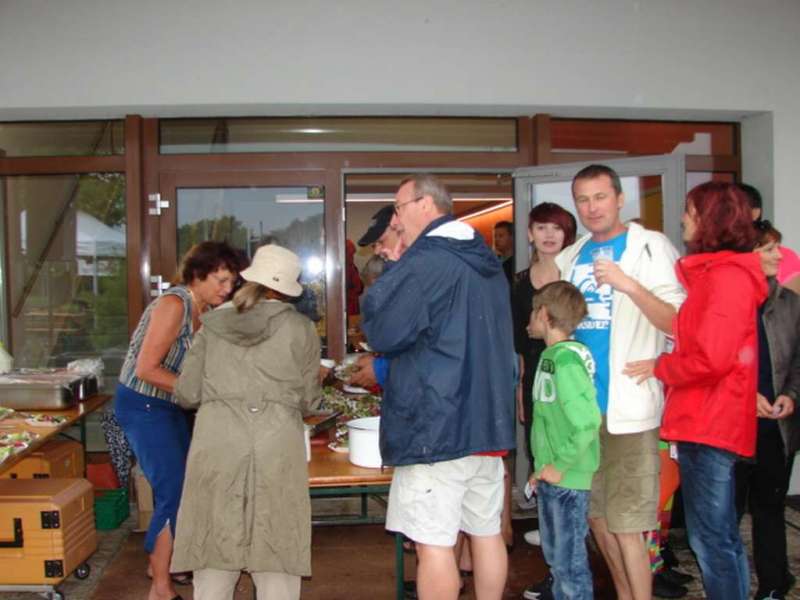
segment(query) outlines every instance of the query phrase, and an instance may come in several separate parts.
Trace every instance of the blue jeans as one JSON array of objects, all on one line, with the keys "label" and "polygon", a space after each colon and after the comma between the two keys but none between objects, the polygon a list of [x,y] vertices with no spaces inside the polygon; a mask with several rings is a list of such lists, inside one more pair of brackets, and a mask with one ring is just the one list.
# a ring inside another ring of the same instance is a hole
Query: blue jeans
[{"label": "blue jeans", "polygon": [[730,452],[703,444],[678,442],[678,457],[687,531],[689,543],[697,558],[701,571],[706,595],[709,600],[748,600],[750,583],[747,557],[739,533],[735,502],[735,483],[734,468],[737,458]]},{"label": "blue jeans", "polygon": [[158,535],[168,524],[174,540],[177,514],[180,502],[186,466],[186,460],[190,443],[190,432],[184,411],[178,406],[167,401],[141,394],[118,383],[114,405],[115,415],[145,476],[153,489],[154,510],[145,539],[145,551],[152,553]]},{"label": "blue jeans", "polygon": [[539,522],[542,549],[554,580],[552,590],[555,600],[584,600],[593,598],[593,585],[586,544],[586,537],[588,533],[588,513],[590,492],[586,490],[576,490],[559,487],[539,480],[537,487]]}]

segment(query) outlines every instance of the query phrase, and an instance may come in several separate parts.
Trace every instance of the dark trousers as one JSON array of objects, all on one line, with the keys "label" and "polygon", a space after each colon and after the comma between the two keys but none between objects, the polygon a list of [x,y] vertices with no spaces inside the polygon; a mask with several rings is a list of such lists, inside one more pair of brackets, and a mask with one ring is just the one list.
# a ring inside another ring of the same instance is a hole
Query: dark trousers
[{"label": "dark trousers", "polygon": [[793,460],[786,458],[782,439],[776,421],[759,419],[759,424],[755,462],[739,462],[736,469],[737,501],[737,512],[739,520],[747,509],[751,513],[754,562],[759,585],[759,596],[768,594],[772,590],[781,590],[787,582],[788,566],[784,509]]}]

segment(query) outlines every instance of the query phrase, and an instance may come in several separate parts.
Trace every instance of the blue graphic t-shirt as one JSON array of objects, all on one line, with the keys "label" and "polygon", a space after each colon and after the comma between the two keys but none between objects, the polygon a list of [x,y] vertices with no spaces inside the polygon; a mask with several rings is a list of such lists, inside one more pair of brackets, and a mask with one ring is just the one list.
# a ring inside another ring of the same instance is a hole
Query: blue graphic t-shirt
[{"label": "blue graphic t-shirt", "polygon": [[608,406],[609,370],[609,356],[613,289],[607,284],[598,287],[594,274],[594,261],[601,258],[613,259],[615,263],[619,261],[626,247],[627,231],[611,239],[603,242],[588,241],[581,250],[572,273],[571,281],[583,294],[587,304],[588,315],[578,326],[574,334],[576,340],[586,345],[590,349],[596,364],[595,382],[597,390],[597,399],[601,414],[606,415]]}]

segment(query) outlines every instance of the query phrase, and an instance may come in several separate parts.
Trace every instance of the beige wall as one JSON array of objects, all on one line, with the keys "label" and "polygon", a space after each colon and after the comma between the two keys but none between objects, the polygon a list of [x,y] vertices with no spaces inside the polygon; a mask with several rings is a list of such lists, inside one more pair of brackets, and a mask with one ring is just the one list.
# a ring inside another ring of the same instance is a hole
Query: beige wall
[{"label": "beige wall", "polygon": [[194,0],[190,2],[107,0],[35,0],[28,2],[0,2],[0,119],[121,116],[127,113],[159,116],[307,114],[433,114],[516,115],[547,111],[557,115],[742,119],[771,112],[771,135],[757,135],[749,142],[745,171],[758,174],[756,183],[775,190],[775,219],[785,227],[788,243],[800,247],[800,231],[784,224],[800,222],[800,203],[794,202],[794,173],[800,153],[800,79],[795,75],[800,48],[800,3],[781,0],[709,0],[665,2],[658,0],[598,0],[594,2],[555,2],[543,0],[404,2],[350,0],[289,2]]}]

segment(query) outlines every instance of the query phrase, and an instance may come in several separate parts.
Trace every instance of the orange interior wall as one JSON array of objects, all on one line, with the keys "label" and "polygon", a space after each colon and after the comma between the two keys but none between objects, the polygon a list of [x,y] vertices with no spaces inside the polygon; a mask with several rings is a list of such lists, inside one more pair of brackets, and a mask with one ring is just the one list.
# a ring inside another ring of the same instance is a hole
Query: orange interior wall
[{"label": "orange interior wall", "polygon": [[493,247],[493,233],[494,225],[500,221],[508,221],[513,223],[513,205],[509,205],[489,212],[484,213],[474,217],[470,217],[458,218],[463,222],[467,223],[477,230],[489,246]]}]

